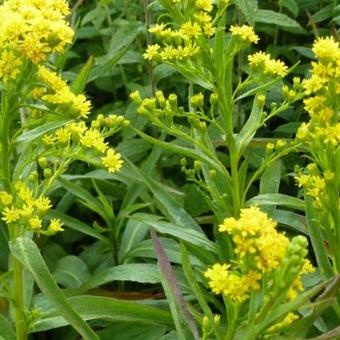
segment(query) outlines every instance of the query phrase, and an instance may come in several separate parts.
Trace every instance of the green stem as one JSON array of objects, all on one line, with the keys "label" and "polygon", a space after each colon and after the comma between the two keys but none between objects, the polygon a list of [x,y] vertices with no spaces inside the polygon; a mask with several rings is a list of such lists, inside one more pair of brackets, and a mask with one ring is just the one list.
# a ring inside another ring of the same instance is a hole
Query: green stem
[{"label": "green stem", "polygon": [[[13,255],[12,257],[13,284],[14,292],[14,301],[13,305],[15,313],[16,336],[17,340],[23,340],[27,339],[27,325],[24,310],[23,282],[23,269],[21,264]],[[20,230],[18,225],[14,225],[9,227],[10,239],[12,241],[16,239],[20,234]]]},{"label": "green stem", "polygon": [[[4,90],[1,95],[1,117],[2,121],[1,128],[1,169],[1,175],[4,188],[7,192],[11,193],[11,173],[10,164],[11,160],[10,149],[10,136],[11,124],[13,117],[13,106],[12,108],[7,94]],[[21,263],[12,255],[11,262],[11,267],[13,274],[12,289],[14,301],[12,301],[15,318],[16,332],[17,340],[23,340],[27,339],[27,328],[26,319],[24,313],[23,276],[23,269]],[[17,225],[8,225],[10,240],[12,241],[20,236],[20,227]]]},{"label": "green stem", "polygon": [[230,160],[231,162],[231,170],[232,190],[232,195],[234,212],[234,216],[237,217],[239,213],[241,207],[240,194],[239,175],[238,162],[238,158],[236,153],[235,150],[231,150]]}]

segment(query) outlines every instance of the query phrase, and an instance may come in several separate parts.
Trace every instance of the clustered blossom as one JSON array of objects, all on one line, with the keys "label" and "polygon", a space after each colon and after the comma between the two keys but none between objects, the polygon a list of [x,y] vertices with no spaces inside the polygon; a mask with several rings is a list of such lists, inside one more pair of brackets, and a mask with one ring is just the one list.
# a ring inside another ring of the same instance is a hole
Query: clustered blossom
[{"label": "clustered blossom", "polygon": [[[271,275],[280,269],[284,260],[289,254],[289,247],[291,243],[285,235],[276,230],[277,224],[256,206],[252,206],[245,209],[241,209],[240,219],[226,218],[219,228],[219,232],[226,232],[231,236],[235,246],[235,253],[237,256],[237,261],[232,264],[215,264],[204,273],[205,277],[209,279],[209,286],[215,294],[222,294],[228,297],[235,303],[241,303],[245,301],[249,298],[252,291],[260,289],[262,276]],[[302,257],[301,262],[305,264],[299,269],[295,278],[287,294],[287,299],[293,299],[297,297],[297,292],[303,290],[301,279],[301,275],[310,271],[312,267],[309,261]]]},{"label": "clustered blossom", "polygon": [[[52,206],[50,199],[43,194],[49,189],[55,178],[65,171],[72,161],[78,160],[101,166],[111,173],[118,171],[122,167],[123,161],[121,155],[108,145],[107,139],[129,123],[123,117],[115,115],[109,115],[105,117],[101,114],[87,126],[84,120],[90,115],[91,103],[83,94],[75,93],[63,78],[48,65],[47,61],[49,54],[63,52],[66,46],[72,42],[74,33],[65,18],[71,13],[66,0],[5,0],[0,7],[0,80],[4,86],[15,85],[20,99],[20,104],[27,107],[24,130],[35,127],[51,115],[57,115],[66,116],[70,122],[59,128],[40,137],[41,144],[34,146],[35,156],[31,155],[31,161],[34,169],[28,177],[26,182],[16,181],[10,191],[0,191],[0,217],[9,227],[14,224],[32,232],[49,235],[63,230],[61,221],[57,219],[46,220],[46,214]],[[29,81],[25,82],[25,87],[23,92],[22,87],[24,76],[29,76]]]},{"label": "clustered blossom", "polygon": [[77,95],[72,92],[66,82],[56,73],[50,70],[44,66],[38,66],[38,76],[39,80],[43,82],[45,86],[33,89],[32,94],[34,97],[52,105],[57,106],[57,108],[61,109],[65,106],[68,110],[73,116],[78,117],[87,118],[90,112],[91,104],[89,100],[86,100],[86,97],[82,94]]},{"label": "clustered blossom", "polygon": [[53,149],[64,149],[68,156],[74,159],[95,159],[99,158],[102,166],[112,173],[120,170],[123,163],[121,155],[108,146],[108,143],[104,140],[111,136],[123,127],[130,123],[121,116],[111,115],[105,117],[101,114],[99,114],[96,119],[91,122],[91,127],[87,127],[84,122],[71,122],[58,129],[53,134],[44,135],[42,139],[47,154],[53,154]]},{"label": "clustered blossom", "polygon": [[285,77],[287,73],[288,68],[282,61],[278,60],[272,59],[269,54],[265,53],[261,51],[247,57],[250,64],[251,70],[260,74],[263,74],[267,76],[274,76]]},{"label": "clustered blossom", "polygon": [[[319,209],[325,204],[328,211],[327,204],[328,187],[337,186],[336,176],[334,175],[337,171],[337,165],[329,161],[339,152],[340,138],[339,104],[340,98],[340,44],[331,37],[318,38],[314,43],[313,51],[318,60],[311,63],[311,77],[303,82],[304,91],[307,96],[304,100],[304,107],[310,118],[309,122],[301,124],[296,135],[298,141],[309,146],[313,153],[315,163],[311,163],[307,168],[303,174],[300,170],[296,178],[297,184],[304,189],[306,194],[312,197],[314,206]],[[330,193],[334,190],[330,188]]]},{"label": "clustered blossom", "polygon": [[253,43],[257,44],[259,40],[259,38],[254,31],[255,30],[251,27],[247,25],[237,26],[233,26],[233,24],[230,28],[230,31],[234,37],[236,37],[245,42],[249,43]]},{"label": "clustered blossom", "polygon": [[27,60],[37,64],[45,60],[50,53],[63,51],[66,45],[72,42],[74,32],[63,18],[70,13],[67,1],[63,0],[6,0],[0,7],[0,29],[1,33],[0,38],[0,80],[5,82],[16,77],[20,70],[20,66]]},{"label": "clustered blossom", "polygon": [[33,232],[49,235],[56,233],[63,230],[62,223],[59,219],[51,219],[48,223],[44,219],[46,214],[52,206],[50,199],[48,197],[41,195],[37,195],[32,189],[22,182],[17,182],[15,185],[14,195],[4,191],[0,191],[0,206],[2,218],[3,221],[10,226],[11,224],[16,223]]},{"label": "clustered blossom", "polygon": [[[194,4],[194,13],[179,24],[179,27],[174,28],[163,23],[155,25],[148,30],[156,37],[160,44],[149,45],[144,55],[144,59],[168,62],[174,62],[178,60],[186,60],[197,55],[201,50],[199,39],[202,37],[209,38],[215,34],[215,28],[213,25],[213,19],[210,13],[213,8],[213,2],[210,0],[196,0]],[[179,2],[175,2],[175,5],[180,5]]]}]

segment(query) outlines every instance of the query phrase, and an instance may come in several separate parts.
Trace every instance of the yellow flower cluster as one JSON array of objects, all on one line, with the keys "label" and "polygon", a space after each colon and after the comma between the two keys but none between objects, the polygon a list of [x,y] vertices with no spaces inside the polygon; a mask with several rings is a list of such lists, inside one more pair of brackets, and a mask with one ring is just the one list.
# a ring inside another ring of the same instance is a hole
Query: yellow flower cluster
[{"label": "yellow flower cluster", "polygon": [[[301,256],[301,266],[296,269],[296,274],[287,288],[288,289],[287,298],[292,299],[296,297],[299,291],[303,290],[301,275],[313,271],[313,268],[308,260],[303,259],[307,252],[304,248],[307,244],[307,240],[296,238],[291,241],[282,233],[276,232],[276,222],[271,219],[256,206],[252,206],[241,210],[239,219],[231,218],[226,218],[219,228],[219,232],[227,232],[231,235],[235,246],[234,250],[237,257],[233,264],[215,264],[203,274],[209,280],[208,285],[215,294],[222,294],[238,304],[242,303],[248,299],[252,291],[260,289],[260,284],[263,279],[267,281],[268,275],[277,275],[284,266],[284,263],[289,263],[291,255],[296,256],[296,250]],[[306,264],[301,268],[303,261]]]},{"label": "yellow flower cluster", "polygon": [[307,195],[311,196],[313,199],[313,203],[315,207],[320,208],[322,204],[322,201],[326,192],[326,183],[334,178],[334,173],[326,169],[322,177],[320,174],[315,163],[310,163],[307,168],[308,174],[299,174],[295,179],[299,187],[303,187],[305,190]]},{"label": "yellow flower cluster", "polygon": [[129,122],[120,116],[114,115],[110,115],[105,117],[101,113],[92,123],[89,129],[84,122],[74,122],[67,124],[63,127],[58,129],[52,134],[43,136],[43,142],[48,151],[52,148],[64,148],[69,151],[73,150],[74,158],[80,157],[85,160],[86,156],[93,158],[99,157],[103,166],[111,173],[118,171],[121,167],[123,163],[120,154],[115,152],[113,149],[108,147],[108,143],[104,139],[110,136],[122,127],[127,126]]},{"label": "yellow flower cluster", "polygon": [[157,44],[149,45],[143,57],[148,60],[163,61],[174,62],[177,60],[184,60],[196,56],[201,51],[200,44],[200,38],[202,37],[209,38],[215,34],[215,28],[213,25],[213,20],[210,14],[213,8],[213,4],[211,0],[196,0],[193,14],[181,23],[179,23],[179,29],[173,29],[163,24],[157,24],[149,29],[150,33],[154,34],[162,45]]},{"label": "yellow flower cluster", "polygon": [[72,116],[85,118],[89,115],[91,106],[91,102],[87,100],[83,94],[75,95],[70,89],[66,82],[58,75],[44,66],[38,66],[38,73],[39,79],[47,86],[43,87],[35,88],[32,92],[32,96],[37,99],[40,99],[50,104],[55,104],[62,108],[66,108],[68,113],[69,111]]},{"label": "yellow flower cluster", "polygon": [[316,40],[313,46],[313,50],[315,54],[318,59],[318,62],[312,62],[312,75],[310,79],[305,80],[304,84],[305,90],[307,95],[315,94],[319,92],[327,93],[330,89],[329,87],[330,83],[334,83],[336,88],[335,92],[340,95],[340,86],[339,82],[340,78],[340,47],[339,43],[335,41],[333,37],[327,37],[325,38],[320,38]]},{"label": "yellow flower cluster", "polygon": [[233,26],[233,24],[230,28],[230,32],[233,34],[231,35],[241,40],[242,41],[249,43],[253,43],[257,44],[259,40],[259,37],[255,34],[254,29],[250,26],[246,25],[238,26]]},{"label": "yellow flower cluster", "polygon": [[270,55],[261,51],[247,57],[250,64],[251,70],[258,73],[263,74],[267,76],[274,76],[285,77],[287,73],[288,68],[283,62],[279,60],[271,59]]},{"label": "yellow flower cluster", "polygon": [[[313,198],[313,203],[316,208],[322,208],[325,203],[327,206],[328,185],[333,186],[338,182],[330,182],[334,179],[337,165],[332,162],[333,155],[337,154],[340,143],[340,129],[339,112],[340,90],[340,44],[331,37],[318,38],[313,45],[313,51],[318,60],[311,63],[311,77],[303,82],[305,93],[308,97],[304,99],[304,107],[310,117],[309,123],[302,123],[299,128],[296,135],[297,140],[308,145],[312,151],[314,160],[318,165],[313,163],[308,165],[308,170],[306,174],[299,174],[296,178],[297,184],[305,189],[306,193]],[[313,164],[317,171],[310,171]]]},{"label": "yellow flower cluster", "polygon": [[41,195],[35,195],[32,189],[22,182],[17,182],[15,185],[15,192],[13,195],[3,191],[0,192],[0,209],[2,212],[2,220],[9,225],[15,223],[25,227],[30,231],[43,234],[51,235],[63,230],[61,221],[57,219],[51,219],[48,224],[44,221],[44,217],[48,211],[52,206],[50,199],[48,197]]},{"label": "yellow flower cluster", "polygon": [[[231,236],[236,246],[235,251],[239,256],[242,261],[249,261],[248,256],[255,260],[255,267],[262,272],[270,271],[278,267],[285,253],[289,240],[284,234],[277,232],[276,227],[276,222],[271,219],[256,206],[251,206],[250,208],[242,209],[240,214],[240,218],[236,220],[235,218],[226,218],[223,223],[219,227],[219,232],[228,232]],[[275,248],[271,246],[275,243]]]},{"label": "yellow flower cluster", "polygon": [[261,278],[261,274],[254,271],[250,271],[250,272],[243,276],[239,275],[234,272],[229,270],[230,265],[224,264],[215,264],[204,273],[204,275],[209,281],[209,286],[215,294],[222,294],[230,298],[233,302],[237,303],[241,303],[247,300],[251,291],[256,290],[260,288],[258,282]]},{"label": "yellow flower cluster", "polygon": [[0,79],[4,81],[15,77],[19,71],[19,66],[23,63],[24,59],[29,59],[32,63],[37,64],[46,59],[49,54],[55,52],[62,52],[67,44],[71,43],[74,35],[73,31],[65,20],[65,16],[69,14],[69,8],[66,0],[6,0],[0,7],[0,29],[1,33],[0,38]]}]

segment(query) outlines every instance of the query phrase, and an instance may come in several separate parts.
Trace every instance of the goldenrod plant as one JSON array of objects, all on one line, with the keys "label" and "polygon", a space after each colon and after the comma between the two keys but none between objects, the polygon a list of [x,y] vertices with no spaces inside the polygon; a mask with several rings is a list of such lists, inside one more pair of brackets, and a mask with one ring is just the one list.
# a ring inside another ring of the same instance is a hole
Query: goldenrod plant
[{"label": "goldenrod plant", "polygon": [[305,80],[303,85],[307,96],[304,100],[304,106],[309,115],[310,120],[299,127],[296,138],[301,144],[310,162],[305,169],[297,169],[296,179],[298,186],[304,190],[307,214],[309,223],[311,240],[314,248],[318,265],[324,279],[329,278],[340,272],[340,256],[339,251],[340,239],[339,226],[340,222],[339,207],[339,197],[340,185],[338,173],[340,164],[339,152],[340,130],[339,114],[340,96],[339,77],[340,67],[339,63],[340,49],[339,43],[332,37],[317,38],[312,48],[317,60],[311,63],[311,76]]},{"label": "goldenrod plant", "polygon": [[[301,147],[300,141],[280,139],[266,140],[257,140],[256,135],[271,119],[292,107],[309,93],[331,91],[318,102],[325,113],[322,117],[325,129],[316,128],[322,141],[332,148],[328,155],[329,159],[334,159],[336,143],[335,133],[325,132],[332,128],[336,129],[336,125],[329,126],[329,118],[336,119],[336,62],[338,54],[337,43],[331,39],[319,39],[314,48],[316,55],[322,53],[321,64],[312,63],[315,74],[311,80],[292,79],[292,84],[285,80],[291,71],[285,63],[262,51],[254,51],[252,45],[257,45],[260,39],[251,26],[230,24],[228,20],[228,13],[232,5],[232,1],[160,0],[163,11],[156,24],[148,29],[156,41],[146,49],[143,57],[153,63],[165,63],[181,73],[188,82],[188,100],[181,94],[172,93],[166,94],[159,88],[152,97],[143,98],[138,91],[132,92],[131,97],[137,107],[137,112],[163,133],[160,138],[134,129],[143,139],[167,150],[186,156],[181,161],[181,167],[188,180],[194,183],[214,214],[214,237],[219,250],[215,263],[189,244],[189,248],[209,267],[200,266],[201,275],[200,280],[191,268],[186,248],[182,244],[182,251],[185,273],[203,314],[196,310],[192,313],[202,325],[202,338],[207,339],[255,339],[294,335],[294,327],[306,335],[318,312],[312,311],[306,307],[320,286],[305,292],[302,277],[315,271],[307,257],[308,239],[302,235],[289,239],[285,232],[277,230],[277,223],[265,211],[276,213],[267,205],[303,206],[303,201],[275,192],[261,192],[257,195],[253,184],[259,180],[265,182],[280,158]],[[328,179],[302,176],[297,179],[302,186],[315,179],[315,191],[306,192],[314,197],[314,204],[320,205],[325,182],[338,178],[331,175],[337,171],[327,163]],[[256,170],[252,170],[249,164],[250,153],[256,149],[258,144],[262,147],[261,162]],[[281,101],[269,102],[268,95],[273,86],[281,88]],[[239,75],[235,73],[236,62],[240,63],[240,53],[247,56],[247,64]],[[238,108],[241,102],[247,100],[249,109],[245,120]],[[339,207],[339,193],[331,191],[335,195],[331,200],[336,215]],[[199,280],[222,300],[216,300],[199,285]],[[324,229],[328,236],[335,228],[335,217]],[[299,138],[306,138],[308,128],[303,124],[298,133]],[[317,160],[325,149],[320,145],[318,157],[309,149]],[[311,133],[310,143],[320,143]],[[306,106],[311,103],[313,99],[305,99]],[[334,271],[324,279],[334,277]],[[320,123],[319,112],[314,114]],[[325,208],[325,219],[330,217]],[[302,318],[306,313],[310,318]],[[334,103],[327,107],[327,102]]]},{"label": "goldenrod plant", "polygon": [[[77,160],[101,167],[112,173],[120,169],[123,162],[119,153],[109,146],[106,139],[128,124],[127,120],[115,115],[98,115],[96,119],[88,122],[91,104],[81,92],[84,86],[84,79],[79,78],[71,87],[50,64],[50,55],[63,52],[72,41],[74,33],[66,19],[70,12],[67,2],[63,0],[52,1],[28,0],[7,0],[0,7],[0,38],[1,42],[0,55],[1,107],[0,120],[0,203],[1,219],[8,228],[9,239],[13,253],[9,267],[9,275],[3,283],[3,294],[10,303],[10,314],[15,323],[16,338],[22,340],[27,339],[32,314],[28,303],[25,299],[26,289],[23,266],[24,255],[18,255],[20,251],[30,247],[32,256],[38,256],[36,266],[39,267],[39,253],[31,239],[44,235],[52,235],[63,231],[63,221],[56,218],[49,218],[47,215],[53,204],[48,195],[59,177],[67,170],[71,163]],[[91,339],[97,338],[95,334],[72,308],[68,306],[64,296],[57,289],[57,285],[47,273],[47,278],[52,286],[40,289],[55,289],[57,295],[53,298],[59,300],[59,309],[65,309],[67,317],[84,338]],[[46,265],[40,263],[42,272],[47,271]],[[39,274],[36,278],[38,285],[42,284]]]}]

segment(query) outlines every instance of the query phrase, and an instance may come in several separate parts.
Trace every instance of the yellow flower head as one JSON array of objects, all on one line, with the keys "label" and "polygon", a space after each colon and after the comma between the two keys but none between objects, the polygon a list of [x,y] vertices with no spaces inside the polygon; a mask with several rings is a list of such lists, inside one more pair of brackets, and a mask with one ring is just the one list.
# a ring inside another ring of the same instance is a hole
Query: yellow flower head
[{"label": "yellow flower head", "polygon": [[1,203],[6,206],[10,205],[13,201],[13,196],[5,191],[1,191],[0,194],[0,203]]},{"label": "yellow flower head", "polygon": [[103,164],[105,168],[107,168],[110,173],[113,173],[117,171],[122,167],[123,161],[121,160],[121,156],[120,154],[115,152],[111,147],[107,152],[105,157],[102,157],[101,159]]},{"label": "yellow flower head", "polygon": [[271,59],[270,55],[261,51],[249,56],[248,55],[248,60],[252,69],[256,71],[260,71],[264,72],[265,75],[274,76],[284,77],[287,73],[288,68],[282,61],[278,60]]},{"label": "yellow flower head", "polygon": [[56,218],[52,219],[51,220],[47,230],[48,233],[54,234],[58,232],[65,230],[62,228],[63,224],[59,219],[54,219]]},{"label": "yellow flower head", "polygon": [[[266,213],[262,212],[257,206],[252,206],[241,210],[240,217],[239,219],[231,218],[226,218],[224,221],[219,227],[219,232],[228,232],[232,237],[233,241],[236,245],[235,252],[241,259],[247,256],[253,259],[254,265],[256,268],[262,271],[269,271],[278,267],[285,253],[286,248],[289,242],[287,237],[283,234],[276,231],[276,222],[269,218]],[[271,247],[273,243],[277,244],[275,248]]]},{"label": "yellow flower head", "polygon": [[146,51],[143,55],[144,59],[149,60],[153,60],[157,57],[159,56],[159,52],[160,46],[157,44],[153,44],[155,45],[150,45],[148,46]]},{"label": "yellow flower head", "polygon": [[335,61],[340,59],[340,48],[339,43],[335,41],[333,37],[326,37],[324,38],[320,38],[316,40],[313,46],[313,50],[318,59],[333,60]]},{"label": "yellow flower head", "polygon": [[[69,14],[69,8],[66,0],[6,0],[0,7],[0,27],[1,35],[0,40],[1,46],[6,46],[32,62],[37,64],[47,59],[48,55],[53,52],[62,52],[67,44],[71,43],[74,35],[73,31],[65,20],[65,16]],[[21,62],[18,58],[17,63]]]},{"label": "yellow flower head", "polygon": [[196,2],[195,4],[198,9],[203,10],[207,12],[211,12],[213,8],[212,1],[210,0],[196,0]]},{"label": "yellow flower head", "polygon": [[247,25],[237,26],[233,26],[233,24],[230,28],[230,33],[231,31],[232,35],[242,40],[243,41],[250,43],[254,43],[257,44],[257,43],[259,40],[259,38],[255,33],[253,28]]},{"label": "yellow flower head", "polygon": [[20,214],[19,210],[13,207],[10,208],[6,206],[2,212],[2,220],[7,224],[9,224],[18,221],[20,218]]}]

